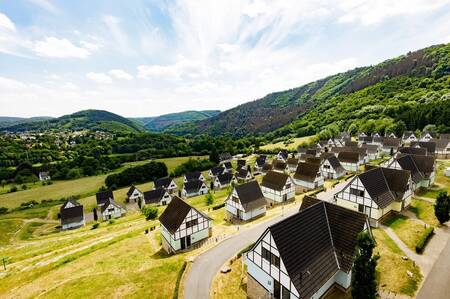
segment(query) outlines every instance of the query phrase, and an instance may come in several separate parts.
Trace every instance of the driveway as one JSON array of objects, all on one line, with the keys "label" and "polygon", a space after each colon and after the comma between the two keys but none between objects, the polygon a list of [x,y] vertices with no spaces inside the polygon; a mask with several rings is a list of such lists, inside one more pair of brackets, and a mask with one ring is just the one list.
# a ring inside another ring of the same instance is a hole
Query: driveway
[{"label": "driveway", "polygon": [[335,194],[341,191],[348,183],[350,179],[346,180],[337,184],[333,187],[326,190],[316,195],[317,198],[321,200],[330,202],[334,203],[333,197],[334,195]]},{"label": "driveway", "polygon": [[448,299],[450,296],[450,241],[447,234],[447,242],[444,248],[441,252],[439,256],[423,284],[422,288],[420,289],[416,298],[419,299]]},{"label": "driveway", "polygon": [[284,211],[284,216],[279,216],[246,229],[242,228],[240,233],[231,237],[197,257],[194,261],[186,277],[184,295],[185,299],[205,299],[209,298],[210,290],[213,279],[220,270],[223,265],[240,251],[250,244],[256,241],[265,230],[269,226],[280,221],[285,218],[297,213],[300,205],[296,205],[296,206]]}]

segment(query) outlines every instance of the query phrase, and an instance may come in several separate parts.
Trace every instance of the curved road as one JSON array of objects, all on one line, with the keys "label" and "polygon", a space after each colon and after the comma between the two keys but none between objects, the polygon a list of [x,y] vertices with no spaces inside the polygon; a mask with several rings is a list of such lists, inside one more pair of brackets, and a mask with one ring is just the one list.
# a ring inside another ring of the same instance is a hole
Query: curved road
[{"label": "curved road", "polygon": [[[297,213],[300,205],[296,205],[284,211],[284,214],[258,224],[249,228],[242,228],[239,234],[237,234],[223,241],[216,246],[200,255],[195,259],[186,277],[184,295],[185,299],[208,299],[212,282],[215,276],[226,262],[247,246],[257,240],[267,227],[285,218]],[[327,192],[323,192],[318,197],[323,200],[329,199],[329,196],[339,191],[348,183],[344,182],[337,185],[331,190]]]}]

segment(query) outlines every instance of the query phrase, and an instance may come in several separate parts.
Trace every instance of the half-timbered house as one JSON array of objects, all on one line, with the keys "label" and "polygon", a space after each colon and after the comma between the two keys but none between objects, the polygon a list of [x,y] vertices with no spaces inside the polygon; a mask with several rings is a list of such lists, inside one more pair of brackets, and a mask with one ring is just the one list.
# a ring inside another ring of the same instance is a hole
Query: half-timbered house
[{"label": "half-timbered house", "polygon": [[107,191],[103,191],[96,193],[96,200],[97,206],[101,206],[104,205],[105,202],[110,199],[114,200],[114,198],[113,191],[111,190],[105,190]]},{"label": "half-timbered house", "polygon": [[183,178],[184,183],[186,183],[190,181],[194,181],[199,180],[203,182],[205,182],[206,181],[203,175],[200,171],[198,171],[194,172],[188,173],[184,175],[184,180]]},{"label": "half-timbered house", "polygon": [[450,158],[450,139],[441,139],[443,138],[435,140],[436,144],[436,149],[435,154],[436,158],[441,159],[446,159]]},{"label": "half-timbered house", "polygon": [[284,162],[286,161],[289,155],[287,150],[282,150],[277,154],[276,159],[280,160]]},{"label": "half-timbered house", "polygon": [[295,186],[296,192],[299,193],[305,192],[323,186],[324,182],[324,179],[320,171],[320,164],[310,163],[304,162],[300,162],[297,167],[296,171],[293,177],[293,179]]},{"label": "half-timbered house", "polygon": [[236,178],[237,180],[242,182],[246,182],[252,179],[253,178],[251,172],[244,168],[241,168],[236,174]]},{"label": "half-timbered house", "polygon": [[395,153],[401,145],[401,139],[399,138],[384,138],[383,141],[381,148],[382,153],[389,155]]},{"label": "half-timbered house", "polygon": [[406,143],[415,142],[413,141],[418,141],[418,139],[416,135],[411,131],[405,131],[402,137],[402,141]]},{"label": "half-timbered house", "polygon": [[62,230],[73,229],[81,227],[85,225],[85,221],[83,209],[83,206],[73,199],[71,198],[66,200],[60,208],[60,212],[61,228]]},{"label": "half-timbered house", "polygon": [[285,173],[283,172],[287,171],[287,165],[285,161],[281,160],[275,160],[272,162],[273,168],[273,170],[278,172]]},{"label": "half-timbered house", "polygon": [[256,159],[254,167],[255,171],[261,172],[259,171],[261,171],[263,167],[266,162],[266,156],[260,156]]},{"label": "half-timbered house", "polygon": [[411,142],[410,146],[412,147],[419,148],[426,148],[427,152],[427,155],[435,155],[436,146],[436,142],[432,141],[427,142],[423,141],[420,141],[416,142]]},{"label": "half-timbered house", "polygon": [[142,201],[143,197],[143,193],[137,188],[133,185],[134,186],[131,186],[126,195],[127,202],[133,202],[137,203],[141,198]]},{"label": "half-timbered house", "polygon": [[337,157],[339,161],[345,170],[351,172],[356,172],[359,170],[360,162],[359,153],[357,152],[339,152]]},{"label": "half-timbered house", "polygon": [[406,170],[410,172],[413,184],[413,191],[421,187],[426,188],[430,187],[434,183],[435,177],[435,158],[432,156],[417,155],[405,154],[399,154],[396,158],[389,160],[387,167],[389,168]]},{"label": "half-timbered house", "polygon": [[266,200],[263,194],[259,185],[256,181],[250,181],[252,182],[245,183],[241,185],[235,186],[231,194],[230,194],[225,202],[225,208],[227,212],[227,219],[236,219],[240,220],[247,221],[259,216],[263,216],[266,212]]},{"label": "half-timbered house", "polygon": [[292,179],[289,175],[282,173],[273,171],[269,171],[263,178],[261,185],[261,189],[263,194],[270,203],[280,203],[291,199],[295,197],[295,186]]},{"label": "half-timbered house", "polygon": [[339,192],[333,196],[337,204],[343,207],[364,213],[368,215],[370,222],[372,226],[378,226],[381,220],[391,213],[396,212],[400,212],[405,208],[410,205],[412,190],[411,192],[412,184],[411,176],[409,171],[386,168],[375,168],[356,176],[350,180],[348,184]]},{"label": "half-timbered house", "polygon": [[213,180],[219,175],[224,173],[225,172],[225,168],[222,166],[218,166],[210,169],[208,174],[209,178]]},{"label": "half-timbered house", "polygon": [[121,205],[113,200],[113,199],[110,198],[106,200],[106,201],[103,205],[99,207],[101,216],[103,220],[108,220],[116,218],[119,218],[126,214],[126,209]]},{"label": "half-timbered house", "polygon": [[225,174],[218,175],[215,179],[213,184],[215,189],[222,189],[227,187],[234,183],[235,185],[237,182],[235,176],[230,173],[223,173]]},{"label": "half-timbered house", "polygon": [[424,131],[421,135],[419,139],[419,141],[426,142],[432,141],[431,140],[436,138],[436,134],[434,132],[428,131]]},{"label": "half-timbered house", "polygon": [[195,180],[191,180],[184,183],[183,188],[181,194],[183,197],[187,197],[187,198],[195,196],[202,195],[208,193],[208,188],[205,183],[202,180],[199,179]]},{"label": "half-timbered house", "polygon": [[166,177],[168,178],[163,178],[159,179],[154,182],[154,189],[157,189],[162,188],[167,190],[169,194],[173,194],[179,188],[173,179],[174,178]]},{"label": "half-timbered house", "polygon": [[168,253],[172,253],[187,249],[197,243],[210,237],[212,233],[212,219],[203,213],[188,204],[177,196],[173,196],[172,200],[159,218],[161,224],[162,248]]},{"label": "half-timbered house", "polygon": [[288,171],[291,173],[295,172],[297,168],[299,161],[298,159],[294,158],[288,158],[286,162]]},{"label": "half-timbered house", "polygon": [[171,194],[166,189],[162,188],[158,188],[150,191],[144,192],[144,198],[143,203],[146,205],[154,205],[163,206],[169,204],[172,198]]},{"label": "half-timbered house", "polygon": [[267,174],[267,172],[271,171],[273,168],[273,164],[271,163],[266,162],[263,166],[261,172],[263,175]]},{"label": "half-timbered house", "polygon": [[246,254],[247,274],[247,298],[253,299],[268,298],[287,298],[291,299],[310,298],[317,299],[322,297],[336,288],[348,290],[351,283],[351,272],[355,253],[355,248],[358,236],[362,232],[367,230],[371,236],[370,226],[366,215],[326,202],[316,202],[302,209],[297,213],[267,228],[253,246]]},{"label": "half-timbered house", "polygon": [[324,179],[337,179],[345,175],[345,170],[338,159],[333,155],[325,157],[320,167],[320,171]]}]

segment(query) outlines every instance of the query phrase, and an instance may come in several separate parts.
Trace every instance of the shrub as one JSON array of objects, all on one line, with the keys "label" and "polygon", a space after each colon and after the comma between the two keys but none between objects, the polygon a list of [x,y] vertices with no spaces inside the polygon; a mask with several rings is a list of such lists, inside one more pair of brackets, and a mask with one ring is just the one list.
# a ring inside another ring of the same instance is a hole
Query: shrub
[{"label": "shrub", "polygon": [[21,190],[26,190],[27,188],[28,187],[24,184],[24,186],[23,184],[21,188],[23,189]]},{"label": "shrub", "polygon": [[97,222],[93,224],[91,229],[93,230],[98,228],[100,224]]},{"label": "shrub", "polygon": [[152,162],[145,164],[141,166],[131,167],[126,169],[122,172],[110,175],[105,179],[105,183],[108,188],[114,187],[115,188],[127,186],[134,184],[138,184],[164,177],[168,175],[165,163],[152,161]]},{"label": "shrub", "polygon": [[109,222],[109,224],[114,224],[115,222],[115,220],[114,219],[110,219]]},{"label": "shrub", "polygon": [[213,204],[214,202],[214,197],[212,193],[210,192],[208,192],[205,197],[206,206],[207,204],[208,206]]},{"label": "shrub", "polygon": [[17,186],[12,186],[8,192],[11,193],[19,191],[18,190]]},{"label": "shrub", "polygon": [[143,207],[142,207],[141,211],[146,218],[146,220],[153,220],[157,218],[158,214],[158,210],[156,207],[150,206],[145,206]]},{"label": "shrub", "polygon": [[225,203],[224,203],[217,205],[212,208],[212,210],[216,210],[224,207],[225,205]]},{"label": "shrub", "polygon": [[4,207],[0,207],[0,215],[5,214],[8,212],[8,209]]},{"label": "shrub", "polygon": [[416,247],[415,249],[417,253],[422,253],[426,245],[431,237],[434,233],[434,227],[430,227],[426,229],[424,233],[419,240],[416,245]]}]

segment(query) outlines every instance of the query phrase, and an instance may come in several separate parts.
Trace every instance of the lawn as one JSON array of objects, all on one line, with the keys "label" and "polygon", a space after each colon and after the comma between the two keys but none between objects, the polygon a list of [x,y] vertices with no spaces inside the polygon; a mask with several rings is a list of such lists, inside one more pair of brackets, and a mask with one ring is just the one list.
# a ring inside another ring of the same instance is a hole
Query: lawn
[{"label": "lawn", "polygon": [[0,223],[0,246],[2,246],[6,245],[10,243],[10,240],[15,234],[22,226],[23,221],[14,219],[11,219],[7,220],[1,220]]},{"label": "lawn", "polygon": [[[402,257],[406,255],[401,250],[389,236],[381,229],[372,229],[377,245],[374,251],[380,254],[380,258],[377,267],[377,277],[380,290],[404,294],[413,297],[418,288],[419,285],[422,278],[419,268],[410,260],[403,260]],[[410,271],[413,275],[412,279],[407,275],[407,271]]]},{"label": "lawn", "polygon": [[386,225],[393,229],[395,233],[413,252],[418,241],[424,233],[425,229],[424,225],[413,219],[411,219],[402,215],[396,215],[387,221]]},{"label": "lawn", "polygon": [[246,290],[246,284],[243,280],[246,275],[246,268],[243,273],[242,258],[239,258],[230,265],[231,271],[227,273],[218,273],[215,277],[213,281],[211,295],[210,297],[214,299],[230,298],[235,299],[244,299],[247,297]]},{"label": "lawn", "polygon": [[288,139],[292,142],[286,145],[284,141],[282,141],[261,146],[260,149],[263,150],[267,150],[267,151],[279,149],[296,150],[298,146],[299,146],[305,143],[309,143],[309,142],[313,141],[316,136],[312,135],[313,136],[308,136],[296,138]]},{"label": "lawn", "polygon": [[410,209],[416,216],[418,218],[430,225],[434,226],[438,226],[440,224],[439,223],[436,218],[434,212],[434,208],[433,204],[426,201],[414,198],[413,198],[411,202]]}]

